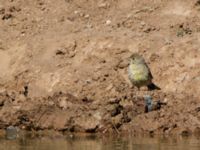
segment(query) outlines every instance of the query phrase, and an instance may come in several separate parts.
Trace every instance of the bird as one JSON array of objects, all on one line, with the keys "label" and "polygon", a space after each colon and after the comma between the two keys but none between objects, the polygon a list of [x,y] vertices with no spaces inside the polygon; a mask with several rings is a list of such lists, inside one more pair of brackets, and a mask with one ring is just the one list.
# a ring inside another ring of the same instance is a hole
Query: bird
[{"label": "bird", "polygon": [[164,105],[168,105],[167,104],[166,102],[162,102],[159,100],[152,100],[152,97],[149,95],[145,95],[144,98],[145,103],[144,101],[145,105],[145,113],[151,112],[152,111],[162,109],[160,108]]},{"label": "bird", "polygon": [[152,109],[152,97],[148,95],[146,96],[144,96],[145,104],[145,112],[150,112]]},{"label": "bird", "polygon": [[143,57],[137,53],[133,53],[130,57],[130,60],[128,68],[128,75],[130,82],[131,80],[132,85],[136,86],[139,90],[141,86],[147,86],[148,88],[148,90],[160,90],[160,87],[156,86],[152,81],[153,77],[149,68]]}]

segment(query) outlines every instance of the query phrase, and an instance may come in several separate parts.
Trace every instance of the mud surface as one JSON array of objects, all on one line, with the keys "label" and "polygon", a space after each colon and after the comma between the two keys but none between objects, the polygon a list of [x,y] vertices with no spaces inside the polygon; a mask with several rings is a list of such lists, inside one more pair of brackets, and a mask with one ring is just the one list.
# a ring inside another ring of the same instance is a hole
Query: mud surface
[{"label": "mud surface", "polygon": [[[112,132],[149,133],[178,133],[183,134],[200,133],[200,85],[200,2],[196,0],[105,0],[59,0],[55,1],[51,0],[0,0],[0,128],[5,128],[9,125],[18,126],[23,129],[32,130],[54,129],[58,131],[85,132],[99,132],[103,133]],[[159,91],[148,91],[144,88],[139,91],[135,88],[132,88],[127,74],[128,58],[134,51],[143,55],[150,68],[154,78],[154,82],[162,89]],[[166,103],[160,110],[144,113],[144,95],[151,95],[154,100],[159,100]]]}]

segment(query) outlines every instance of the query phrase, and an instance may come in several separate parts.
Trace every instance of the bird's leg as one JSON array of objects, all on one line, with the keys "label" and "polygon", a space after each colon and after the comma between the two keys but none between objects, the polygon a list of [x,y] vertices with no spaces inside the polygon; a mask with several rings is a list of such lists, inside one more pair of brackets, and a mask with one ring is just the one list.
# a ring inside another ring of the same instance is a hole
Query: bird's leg
[{"label": "bird's leg", "polygon": [[140,89],[140,87],[137,87],[136,96],[136,101],[138,101],[138,96]]}]

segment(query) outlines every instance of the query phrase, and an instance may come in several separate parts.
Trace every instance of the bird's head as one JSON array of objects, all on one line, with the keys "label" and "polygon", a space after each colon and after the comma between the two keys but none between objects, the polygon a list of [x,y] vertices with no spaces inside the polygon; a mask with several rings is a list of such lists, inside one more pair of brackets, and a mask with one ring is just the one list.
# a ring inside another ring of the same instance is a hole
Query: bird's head
[{"label": "bird's head", "polygon": [[130,62],[133,63],[144,63],[145,61],[143,57],[137,53],[135,53],[131,55],[130,58]]}]

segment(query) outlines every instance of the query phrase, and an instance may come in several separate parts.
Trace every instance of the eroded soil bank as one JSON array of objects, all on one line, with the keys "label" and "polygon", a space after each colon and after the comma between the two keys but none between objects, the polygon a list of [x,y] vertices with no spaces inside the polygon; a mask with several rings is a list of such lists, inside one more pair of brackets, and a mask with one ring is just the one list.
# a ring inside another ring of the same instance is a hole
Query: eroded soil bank
[{"label": "eroded soil bank", "polygon": [[[162,0],[142,0],[138,1],[126,0],[103,0],[99,1],[89,0],[60,0],[56,1],[50,0],[12,0],[6,1],[0,0],[0,126],[1,130],[12,124],[26,130],[37,130],[52,129],[58,131],[85,132],[98,132],[102,133],[113,132],[145,133],[184,134],[200,132],[200,85],[200,12],[200,2],[196,0]],[[156,84],[161,87],[161,91],[148,91],[144,88],[140,91],[131,87],[127,74],[128,58],[134,51],[143,55],[151,70]],[[151,95],[154,99],[166,103],[160,109],[144,114],[144,95]]]}]

